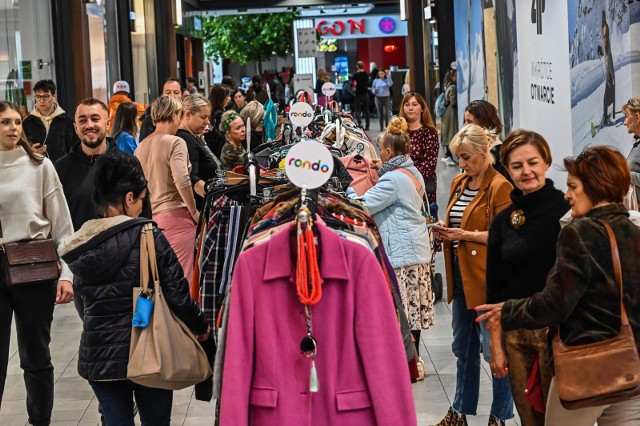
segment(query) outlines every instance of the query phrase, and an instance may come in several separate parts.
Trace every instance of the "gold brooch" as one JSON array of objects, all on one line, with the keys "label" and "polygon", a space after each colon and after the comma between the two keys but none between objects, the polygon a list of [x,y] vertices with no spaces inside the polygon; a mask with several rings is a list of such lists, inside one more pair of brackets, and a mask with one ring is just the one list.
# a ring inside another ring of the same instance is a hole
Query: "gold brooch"
[{"label": "gold brooch", "polygon": [[525,218],[523,210],[519,209],[513,211],[510,216],[510,223],[513,228],[517,230],[525,223],[526,218]]}]

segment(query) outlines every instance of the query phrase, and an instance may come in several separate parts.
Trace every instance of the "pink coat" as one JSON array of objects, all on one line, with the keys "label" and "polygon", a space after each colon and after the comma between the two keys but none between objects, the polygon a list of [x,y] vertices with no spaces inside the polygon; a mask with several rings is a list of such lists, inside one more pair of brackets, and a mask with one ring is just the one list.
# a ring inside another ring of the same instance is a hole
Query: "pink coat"
[{"label": "pink coat", "polygon": [[318,343],[316,365],[319,382],[319,393],[309,392],[311,362],[301,354],[300,343],[306,332],[304,308],[297,298],[294,281],[295,275],[291,243],[295,241],[288,229],[273,236],[270,241],[246,251],[238,259],[235,269],[231,294],[226,353],[222,384],[220,420],[223,426],[266,425],[290,426],[369,425],[416,425],[417,421],[410,380],[399,327],[390,293],[381,268],[372,252],[360,245],[341,238],[333,231],[318,223],[320,244],[319,250],[322,285],[322,300],[311,308],[314,336]]}]

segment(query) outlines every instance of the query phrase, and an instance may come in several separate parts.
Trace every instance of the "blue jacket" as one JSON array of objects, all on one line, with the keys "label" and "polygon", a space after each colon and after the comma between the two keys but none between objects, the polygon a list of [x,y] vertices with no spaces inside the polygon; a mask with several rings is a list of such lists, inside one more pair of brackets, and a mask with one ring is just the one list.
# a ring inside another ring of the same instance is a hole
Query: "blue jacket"
[{"label": "blue jacket", "polygon": [[126,131],[122,131],[114,141],[116,144],[117,148],[121,151],[132,155],[137,147],[138,143],[132,135]]},{"label": "blue jacket", "polygon": [[[379,228],[385,250],[386,250],[393,268],[430,263],[431,259],[431,251],[427,226],[421,211],[423,201],[411,179],[400,171],[391,171],[384,174],[379,180],[376,185],[366,192],[363,197],[364,203],[375,220]],[[411,172],[424,187],[424,180],[422,176],[414,166],[413,160],[409,159],[401,166]]]}]

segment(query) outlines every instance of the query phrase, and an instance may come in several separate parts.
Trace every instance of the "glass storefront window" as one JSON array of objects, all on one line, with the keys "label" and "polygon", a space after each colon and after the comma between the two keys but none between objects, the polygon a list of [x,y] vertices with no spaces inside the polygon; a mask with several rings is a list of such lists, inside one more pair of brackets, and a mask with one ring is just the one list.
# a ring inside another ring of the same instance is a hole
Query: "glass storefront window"
[{"label": "glass storefront window", "polygon": [[131,35],[132,53],[135,87],[135,99],[139,102],[149,104],[149,88],[147,58],[147,38],[145,22],[145,13],[144,0],[133,0],[133,9],[132,14],[133,26]]},{"label": "glass storefront window", "polygon": [[50,3],[36,0],[0,0],[0,99],[5,99],[20,105],[25,114],[33,108],[34,102],[32,87],[38,81],[44,79],[51,79],[55,81],[53,61],[53,44]]}]

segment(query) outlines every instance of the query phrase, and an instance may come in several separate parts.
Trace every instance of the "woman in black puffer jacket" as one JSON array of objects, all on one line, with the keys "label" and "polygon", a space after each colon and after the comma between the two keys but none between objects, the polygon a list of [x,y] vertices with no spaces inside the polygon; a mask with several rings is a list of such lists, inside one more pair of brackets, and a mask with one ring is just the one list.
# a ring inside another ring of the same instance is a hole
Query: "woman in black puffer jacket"
[{"label": "woman in black puffer jacket", "polygon": [[[147,200],[146,181],[138,159],[118,152],[103,155],[95,165],[94,191],[93,198],[104,218],[89,221],[61,245],[59,253],[73,271],[78,311],[83,320],[83,331],[80,344],[78,367],[79,374],[89,381],[101,405],[107,424],[115,426],[133,424],[133,393],[136,400],[143,425],[169,425],[172,402],[172,391],[145,387],[126,380],[131,336],[133,287],[139,286],[140,268],[140,236],[142,225],[151,221],[140,217]],[[154,228],[157,263],[164,296],[171,309],[194,333],[199,340],[205,340],[209,335],[208,325],[202,313],[190,296],[188,284],[176,255],[160,230]]]}]

